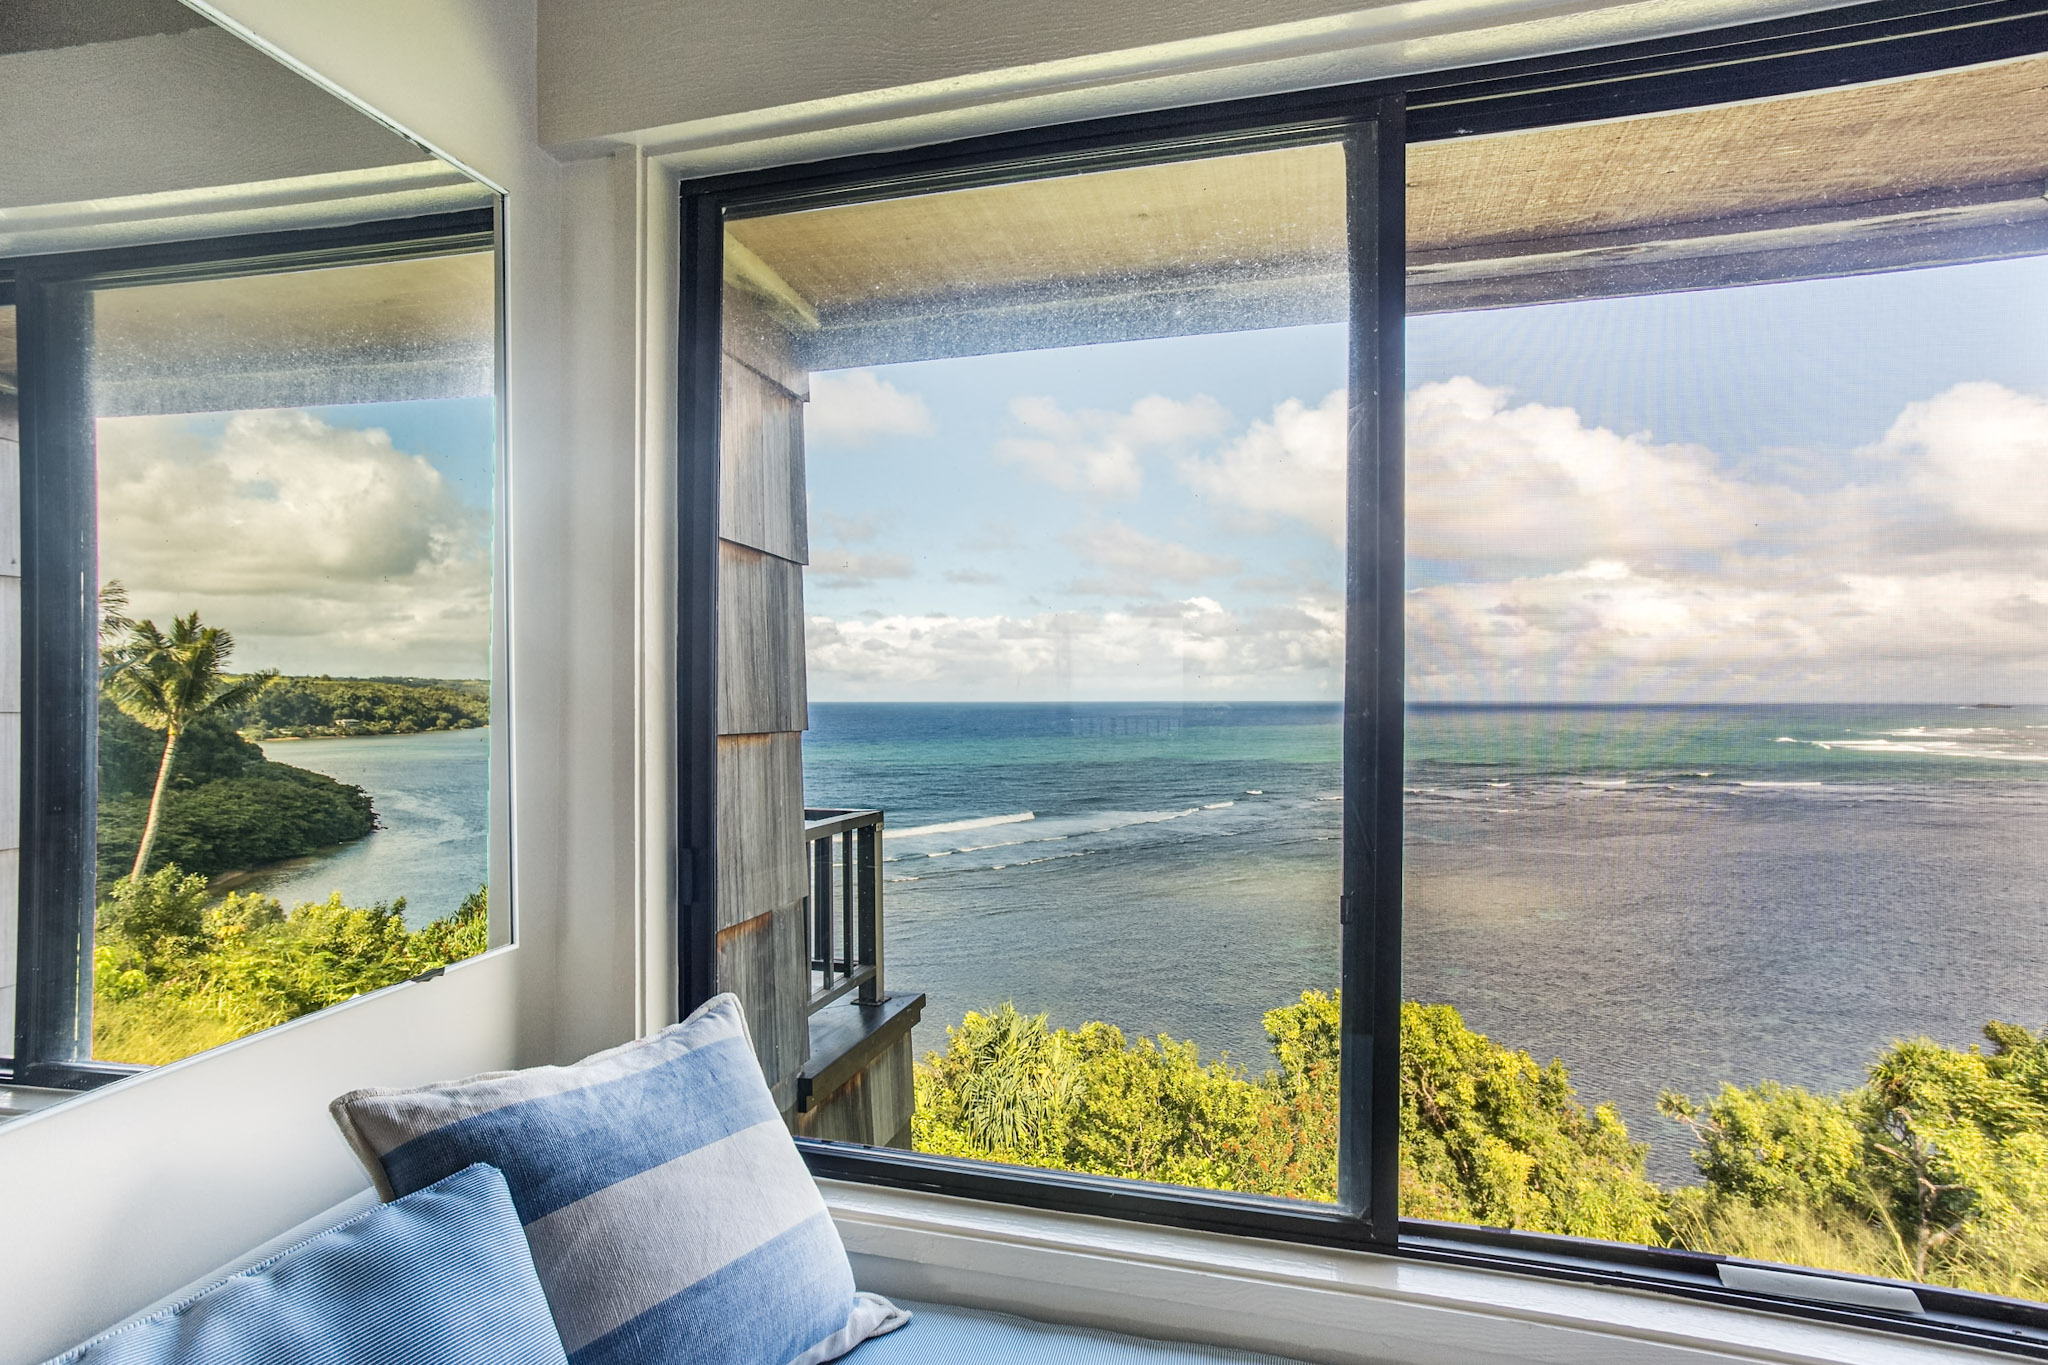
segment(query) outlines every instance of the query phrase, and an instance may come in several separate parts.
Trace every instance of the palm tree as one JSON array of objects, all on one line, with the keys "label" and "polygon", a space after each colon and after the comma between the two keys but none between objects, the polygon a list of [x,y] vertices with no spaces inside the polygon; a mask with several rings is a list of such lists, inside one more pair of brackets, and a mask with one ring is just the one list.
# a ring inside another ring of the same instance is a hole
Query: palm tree
[{"label": "palm tree", "polygon": [[107,692],[121,711],[150,729],[165,732],[166,739],[145,826],[130,877],[142,877],[159,828],[163,804],[179,741],[191,724],[206,715],[230,710],[247,701],[272,675],[264,672],[234,680],[223,671],[235,645],[226,629],[201,626],[196,612],[174,620],[168,636],[150,620],[126,621],[115,608],[120,625],[102,651],[102,680]]}]

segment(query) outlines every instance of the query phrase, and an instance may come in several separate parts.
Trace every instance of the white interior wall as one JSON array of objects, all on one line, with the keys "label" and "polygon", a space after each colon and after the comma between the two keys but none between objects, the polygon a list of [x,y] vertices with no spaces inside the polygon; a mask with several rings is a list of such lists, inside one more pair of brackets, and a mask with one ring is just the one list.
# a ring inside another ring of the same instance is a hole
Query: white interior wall
[{"label": "white interior wall", "polygon": [[1028,0],[959,0],[940,6],[917,0],[849,0],[823,7],[787,0],[748,4],[630,0],[540,0],[539,127],[541,142],[566,153],[589,152],[623,139],[657,151],[694,151],[704,166],[810,160],[858,148],[851,130],[928,141],[1114,113],[1298,89],[1611,44],[1826,8],[1842,0],[1330,0]]}]

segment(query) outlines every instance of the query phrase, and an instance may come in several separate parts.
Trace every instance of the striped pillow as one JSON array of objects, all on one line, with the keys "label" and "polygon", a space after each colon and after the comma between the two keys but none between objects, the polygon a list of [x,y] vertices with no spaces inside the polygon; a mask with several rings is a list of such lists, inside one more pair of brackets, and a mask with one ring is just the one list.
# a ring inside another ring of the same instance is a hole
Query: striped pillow
[{"label": "striped pillow", "polygon": [[475,1161],[502,1168],[571,1365],[809,1365],[833,1359],[909,1317],[880,1297],[856,1292],[842,1242],[774,1104],[753,1053],[738,1000],[729,993],[712,1000],[679,1025],[569,1066],[490,1074],[409,1090],[359,1090],[335,1099],[330,1110],[387,1198],[407,1194]]}]

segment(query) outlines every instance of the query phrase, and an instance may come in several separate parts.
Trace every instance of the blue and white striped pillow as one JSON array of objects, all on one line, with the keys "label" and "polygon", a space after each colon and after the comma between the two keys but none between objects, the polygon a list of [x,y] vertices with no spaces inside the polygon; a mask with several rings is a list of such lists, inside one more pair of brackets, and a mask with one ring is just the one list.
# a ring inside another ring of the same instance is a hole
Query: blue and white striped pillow
[{"label": "blue and white striped pillow", "polygon": [[679,1025],[569,1066],[490,1074],[411,1090],[361,1090],[336,1098],[330,1110],[387,1198],[403,1195],[477,1161],[502,1168],[572,1365],[816,1365],[908,1319],[883,1298],[856,1292],[842,1242],[762,1078],[736,997],[716,997]]}]

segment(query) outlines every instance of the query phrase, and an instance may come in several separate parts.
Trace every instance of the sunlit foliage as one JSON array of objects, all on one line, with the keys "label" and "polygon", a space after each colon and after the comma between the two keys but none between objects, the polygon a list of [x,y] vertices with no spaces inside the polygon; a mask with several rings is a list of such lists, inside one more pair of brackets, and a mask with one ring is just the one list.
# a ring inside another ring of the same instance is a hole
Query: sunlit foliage
[{"label": "sunlit foliage", "polygon": [[[2048,1297],[2048,1040],[2027,1029],[1994,1021],[1985,1031],[1990,1046],[1957,1051],[1924,1039],[1895,1042],[1872,1064],[1866,1085],[1832,1097],[1769,1081],[1724,1090],[1706,1104],[1667,1092],[1660,1109],[1695,1133],[1701,1184],[1662,1189],[1646,1175],[1646,1151],[1610,1106],[1582,1103],[1562,1062],[1545,1063],[1469,1029],[1452,1006],[1407,1004],[1402,1008],[1401,1215],[1684,1248],[2036,1298]],[[1264,1017],[1275,1065],[1260,1074],[1167,1037],[1131,1040],[1104,1022],[1059,1030],[1009,1004],[967,1017],[917,1069],[913,1138],[919,1150],[1074,1171],[1321,1201],[1336,1195],[1339,1006],[1335,996],[1313,991]]]},{"label": "sunlit foliage", "polygon": [[139,879],[116,881],[95,917],[93,1055],[101,1060],[151,1064],[165,1062],[307,1014],[480,952],[488,945],[487,894],[481,887],[452,914],[410,931],[403,921],[404,901],[351,908],[336,894],[327,901],[302,903],[288,911],[269,896],[232,893],[214,902],[203,879],[171,865]]}]

